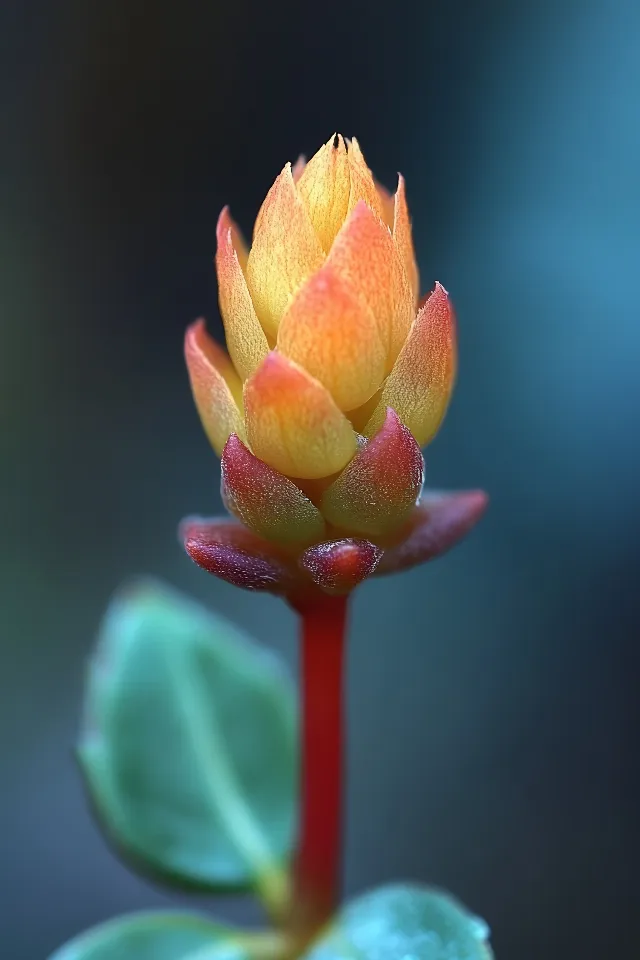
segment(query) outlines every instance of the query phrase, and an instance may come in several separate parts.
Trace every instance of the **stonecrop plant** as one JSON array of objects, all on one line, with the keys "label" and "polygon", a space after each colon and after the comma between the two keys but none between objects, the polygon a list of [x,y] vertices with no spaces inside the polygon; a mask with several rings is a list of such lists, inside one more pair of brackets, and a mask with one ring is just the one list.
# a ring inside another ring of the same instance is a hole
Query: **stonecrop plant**
[{"label": "stonecrop plant", "polygon": [[301,675],[297,699],[284,667],[224,619],[151,580],[124,588],[110,605],[88,670],[84,715],[77,752],[92,804],[113,846],[131,866],[163,884],[210,893],[244,889],[257,897],[265,910],[265,929],[242,930],[187,910],[137,912],[105,923],[61,946],[54,960],[491,960],[487,924],[445,893],[416,883],[393,883],[341,905],[343,766],[343,659],[349,597],[362,581],[429,561],[459,541],[483,514],[487,497],[480,491],[447,494],[423,492],[423,448],[435,436],[445,414],[456,372],[456,326],[449,294],[439,283],[421,300],[403,177],[392,196],[372,176],[357,142],[335,135],[309,160],[286,165],[265,197],[248,250],[226,207],[218,221],[216,265],[228,354],[208,335],[202,319],[187,329],[185,351],[194,399],[207,436],[221,458],[222,496],[230,517],[186,519],[180,530],[187,553],[201,568],[241,588],[280,595],[297,612],[301,625]]}]

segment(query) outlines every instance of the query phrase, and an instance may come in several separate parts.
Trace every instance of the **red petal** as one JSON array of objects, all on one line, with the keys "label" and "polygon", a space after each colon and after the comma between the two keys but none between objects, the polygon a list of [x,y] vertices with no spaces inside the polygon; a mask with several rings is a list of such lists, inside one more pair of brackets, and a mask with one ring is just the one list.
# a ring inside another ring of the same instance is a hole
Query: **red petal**
[{"label": "red petal", "polygon": [[185,519],[181,524],[180,535],[186,550],[192,560],[205,570],[232,584],[249,590],[264,591],[281,594],[292,588],[297,576],[276,549],[240,524],[227,518],[215,518],[209,519],[194,517]]},{"label": "red petal", "polygon": [[383,551],[368,540],[344,539],[319,544],[305,551],[299,559],[300,567],[308,573],[316,585],[326,592],[338,594],[349,592],[374,572]]},{"label": "red petal", "polygon": [[426,494],[416,508],[409,533],[401,543],[386,550],[376,570],[376,575],[400,571],[430,560],[444,553],[465,536],[482,517],[488,504],[488,496],[482,491],[477,490],[448,494]]},{"label": "red petal", "polygon": [[322,513],[328,521],[339,528],[371,536],[386,534],[398,528],[406,521],[417,502],[422,486],[424,463],[420,450],[410,431],[402,424],[394,410],[389,407],[384,424],[375,436],[361,449],[324,493],[321,504]]},{"label": "red petal", "polygon": [[227,441],[222,456],[222,492],[226,507],[260,537],[281,543],[306,545],[321,540],[324,534],[325,524],[319,510],[293,482],[252,454],[236,435],[232,434]]}]

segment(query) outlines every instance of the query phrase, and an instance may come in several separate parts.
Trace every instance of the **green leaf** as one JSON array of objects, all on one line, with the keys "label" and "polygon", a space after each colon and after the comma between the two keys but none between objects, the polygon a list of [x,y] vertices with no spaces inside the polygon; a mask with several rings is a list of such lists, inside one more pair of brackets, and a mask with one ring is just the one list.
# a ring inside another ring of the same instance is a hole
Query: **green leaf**
[{"label": "green leaf", "polygon": [[483,920],[471,914],[451,897],[439,891],[415,885],[408,884],[387,886],[366,894],[346,906],[336,922],[305,956],[305,960],[425,960],[491,960],[493,955],[488,944],[489,928]]},{"label": "green leaf", "polygon": [[170,913],[148,912],[124,916],[100,925],[75,938],[57,950],[48,960],[246,960],[258,954],[245,947],[241,934],[198,916],[184,913]]},{"label": "green leaf", "polygon": [[257,887],[275,912],[286,900],[286,880],[282,865],[291,851],[296,803],[296,739],[295,702],[291,682],[277,659],[256,645],[227,621],[163,586],[145,581],[115,597],[106,615],[97,648],[89,666],[84,719],[78,753],[94,804],[107,832],[120,851],[137,866],[173,883],[207,889]]}]

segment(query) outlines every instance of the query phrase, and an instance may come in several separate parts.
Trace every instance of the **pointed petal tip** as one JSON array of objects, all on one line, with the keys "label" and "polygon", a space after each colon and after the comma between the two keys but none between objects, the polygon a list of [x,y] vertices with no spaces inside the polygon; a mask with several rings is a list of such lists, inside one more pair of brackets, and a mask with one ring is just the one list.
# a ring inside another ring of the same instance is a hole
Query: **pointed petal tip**
[{"label": "pointed petal tip", "polygon": [[207,332],[204,319],[200,318],[190,325],[185,332],[184,353],[195,403],[204,428],[213,447],[219,455],[231,431],[243,435],[244,429],[241,412],[242,393],[240,380],[228,355]]},{"label": "pointed petal tip", "polygon": [[375,575],[398,572],[431,560],[444,553],[464,538],[479,521],[487,509],[489,501],[488,495],[483,490],[470,490],[453,493],[438,493],[431,491],[425,493],[409,521],[407,533],[401,542],[386,550]]},{"label": "pointed petal tip", "polygon": [[310,160],[296,185],[290,163],[286,164],[269,191],[256,218],[253,240],[246,267],[246,279],[255,310],[266,333],[275,339],[280,319],[290,297],[298,288],[323,263],[325,255],[300,192],[302,182],[309,174]]},{"label": "pointed petal tip", "polygon": [[227,509],[260,537],[283,545],[303,547],[322,539],[325,529],[325,523],[318,509],[293,482],[252,454],[236,435],[232,434],[227,441],[221,457],[223,500]]},{"label": "pointed petal tip", "polygon": [[218,238],[218,242],[220,242],[220,238],[221,232],[224,236],[231,226],[231,221],[230,208],[227,203],[221,210],[219,214],[216,226],[216,233]]},{"label": "pointed petal tip", "polygon": [[218,283],[218,299],[225,330],[228,349],[236,369],[243,380],[250,376],[268,351],[268,343],[255,310],[247,285],[245,274],[248,254],[236,225],[229,215],[229,208],[225,207],[221,212],[217,226],[217,247],[215,261]]},{"label": "pointed petal tip", "polygon": [[457,361],[455,313],[446,289],[438,282],[421,306],[390,374],[385,383],[379,403],[364,429],[366,435],[371,436],[381,423],[384,409],[389,405],[394,408],[402,421],[411,431],[420,447],[426,446],[436,434],[444,418],[455,381]]},{"label": "pointed petal tip", "polygon": [[422,488],[424,465],[422,454],[412,434],[402,423],[393,408],[388,407],[383,425],[368,443],[364,444],[348,465],[324,493],[321,508],[327,520],[338,528],[376,538],[388,535],[402,527],[414,509]]}]

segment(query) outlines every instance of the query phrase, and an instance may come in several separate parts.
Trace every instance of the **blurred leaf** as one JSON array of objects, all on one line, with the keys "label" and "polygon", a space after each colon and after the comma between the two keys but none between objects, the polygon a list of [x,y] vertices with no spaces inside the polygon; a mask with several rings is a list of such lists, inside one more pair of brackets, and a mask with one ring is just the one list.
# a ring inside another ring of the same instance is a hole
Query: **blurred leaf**
[{"label": "blurred leaf", "polygon": [[112,603],[103,622],[100,640],[89,667],[84,720],[78,752],[94,803],[111,839],[126,856],[170,882],[205,888],[257,886],[275,910],[286,896],[286,880],[281,865],[288,856],[292,842],[296,791],[296,739],[294,698],[291,683],[279,662],[229,623],[169,589],[151,582],[144,582],[120,594]]},{"label": "blurred leaf", "polygon": [[433,889],[408,884],[387,886],[366,894],[346,906],[336,922],[305,956],[305,960],[417,960],[491,960],[493,955],[488,945],[489,928],[483,920],[473,915],[449,896]]},{"label": "blurred leaf", "polygon": [[48,960],[247,960],[256,955],[243,944],[242,935],[194,914],[149,912],[124,916],[100,925],[80,935],[57,950]]}]

